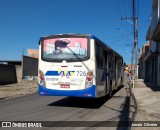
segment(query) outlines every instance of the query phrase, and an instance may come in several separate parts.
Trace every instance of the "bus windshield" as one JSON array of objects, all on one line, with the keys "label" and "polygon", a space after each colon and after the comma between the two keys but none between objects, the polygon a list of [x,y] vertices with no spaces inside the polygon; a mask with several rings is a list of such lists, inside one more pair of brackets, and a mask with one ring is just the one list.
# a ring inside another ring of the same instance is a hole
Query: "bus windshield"
[{"label": "bus windshield", "polygon": [[71,61],[76,60],[83,60],[87,58],[88,56],[88,38],[86,37],[71,37],[69,38],[52,38],[44,39],[42,43],[42,59],[45,60],[58,61],[67,60]]}]

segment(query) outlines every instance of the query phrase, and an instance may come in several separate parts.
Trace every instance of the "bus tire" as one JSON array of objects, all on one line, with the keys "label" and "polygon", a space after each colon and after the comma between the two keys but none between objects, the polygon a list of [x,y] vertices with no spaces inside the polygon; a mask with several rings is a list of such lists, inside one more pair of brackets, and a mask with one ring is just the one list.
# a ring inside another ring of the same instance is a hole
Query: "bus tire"
[{"label": "bus tire", "polygon": [[107,85],[108,87],[107,83],[107,79],[105,82],[105,96],[108,92]]},{"label": "bus tire", "polygon": [[111,99],[112,95],[112,81],[110,81],[109,92],[109,96]]},{"label": "bus tire", "polygon": [[124,85],[123,84],[123,78],[121,76],[121,85],[120,86]]}]

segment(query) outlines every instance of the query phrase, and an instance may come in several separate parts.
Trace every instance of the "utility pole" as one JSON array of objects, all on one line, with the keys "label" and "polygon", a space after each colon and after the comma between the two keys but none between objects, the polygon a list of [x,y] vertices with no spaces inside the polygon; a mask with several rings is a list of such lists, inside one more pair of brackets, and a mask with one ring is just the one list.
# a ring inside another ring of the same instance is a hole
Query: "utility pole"
[{"label": "utility pole", "polygon": [[[133,64],[134,59],[135,45],[135,41],[134,39],[132,50],[131,63],[131,71],[136,69],[134,67]],[[125,18],[121,18],[121,20],[126,20],[130,22],[128,23],[130,23],[134,26],[135,26],[134,23],[131,22],[130,19],[135,19],[131,17],[130,18],[126,17]],[[131,75],[131,79],[134,79],[135,76],[133,75]],[[134,31],[134,35],[135,37],[135,33]],[[133,76],[134,76],[134,77],[133,78]]]},{"label": "utility pole", "polygon": [[[132,51],[131,66],[131,70],[134,70],[134,74],[132,76],[133,81],[134,80],[138,78],[138,64],[137,66],[138,62],[138,17],[132,17],[134,18],[130,17],[132,18],[124,17],[126,18],[121,18],[121,20],[126,20],[133,24],[134,34],[134,41]],[[133,23],[129,21],[129,19],[133,19]],[[134,67],[133,64],[133,63],[135,63]],[[133,62],[134,61],[136,62]]]},{"label": "utility pole", "polygon": [[134,45],[133,46],[134,50],[133,54],[135,55],[135,60],[134,73],[134,79],[137,79],[138,77],[138,17],[134,17],[136,18],[133,18],[134,23],[135,23],[133,27],[134,31]]},{"label": "utility pole", "polygon": [[132,10],[133,24],[134,38],[134,42],[135,56],[135,65],[134,70],[135,68],[134,73],[134,80],[138,78],[138,64],[137,66],[138,62],[138,12],[139,6],[138,8],[139,4],[139,0],[132,0]]},{"label": "utility pole", "polygon": [[136,67],[135,72],[136,70],[135,75],[136,77],[134,78],[138,79],[138,18],[135,18],[135,62],[136,66],[135,69]]},{"label": "utility pole", "polygon": [[[121,20],[126,20],[133,25],[134,39],[132,51],[131,66],[131,70],[133,70],[132,67],[133,67],[133,62],[135,58],[135,62],[134,63],[135,63],[134,68],[133,75],[131,77],[133,85],[132,83],[132,85],[133,89],[135,85],[135,80],[138,79],[138,64],[137,66],[138,62],[138,12],[139,6],[138,8],[139,4],[139,0],[132,0],[132,17],[130,18],[124,17],[126,18],[121,18]],[[133,20],[133,24],[131,21],[128,20],[131,19]]]}]

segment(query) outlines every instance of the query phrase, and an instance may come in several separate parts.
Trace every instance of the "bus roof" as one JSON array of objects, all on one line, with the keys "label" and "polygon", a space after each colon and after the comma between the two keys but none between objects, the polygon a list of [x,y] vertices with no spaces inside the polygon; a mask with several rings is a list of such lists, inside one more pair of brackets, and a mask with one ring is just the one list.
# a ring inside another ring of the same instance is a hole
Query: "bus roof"
[{"label": "bus roof", "polygon": [[121,57],[122,59],[122,56],[117,52],[110,47],[106,44],[103,42],[98,38],[93,35],[91,35],[91,39],[94,39],[100,42],[105,46],[107,46],[107,49],[111,50],[113,52],[117,55]]},{"label": "bus roof", "polygon": [[62,37],[67,36],[73,36],[71,35],[76,36],[91,36],[91,34],[78,34],[72,33],[68,33],[66,34],[56,34],[47,36],[43,36],[39,39],[41,40],[52,37],[59,36],[59,37],[64,36]]}]

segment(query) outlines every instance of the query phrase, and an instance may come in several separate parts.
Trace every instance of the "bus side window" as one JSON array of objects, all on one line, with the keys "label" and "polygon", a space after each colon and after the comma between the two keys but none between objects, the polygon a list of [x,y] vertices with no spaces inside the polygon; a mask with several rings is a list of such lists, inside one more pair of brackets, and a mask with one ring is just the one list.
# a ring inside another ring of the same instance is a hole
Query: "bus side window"
[{"label": "bus side window", "polygon": [[96,47],[96,56],[100,55],[100,46],[97,42]]},{"label": "bus side window", "polygon": [[102,52],[103,52],[103,50],[102,46],[100,46],[97,42],[96,44],[96,53],[97,67],[100,68],[104,68],[104,56]]}]

